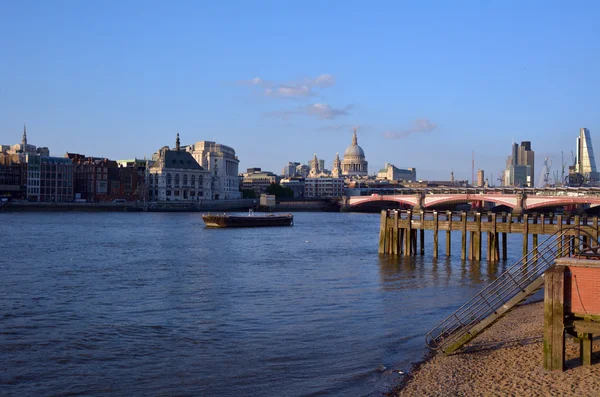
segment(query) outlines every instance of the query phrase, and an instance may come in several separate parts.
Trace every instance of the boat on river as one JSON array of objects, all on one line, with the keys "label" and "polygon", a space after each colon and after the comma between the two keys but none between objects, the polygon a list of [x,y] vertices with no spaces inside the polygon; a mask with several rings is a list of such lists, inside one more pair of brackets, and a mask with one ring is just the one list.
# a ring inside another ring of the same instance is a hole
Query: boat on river
[{"label": "boat on river", "polygon": [[203,215],[202,218],[205,223],[206,227],[213,228],[251,227],[287,226],[293,226],[293,214],[275,214],[255,215],[252,211],[247,215],[238,215],[218,214],[214,215],[210,214]]}]

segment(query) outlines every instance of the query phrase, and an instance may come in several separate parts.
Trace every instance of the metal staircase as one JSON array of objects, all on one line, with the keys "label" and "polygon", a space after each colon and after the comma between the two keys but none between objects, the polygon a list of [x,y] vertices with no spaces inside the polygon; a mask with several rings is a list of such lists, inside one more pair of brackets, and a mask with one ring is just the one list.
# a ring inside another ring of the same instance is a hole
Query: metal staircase
[{"label": "metal staircase", "polygon": [[551,235],[535,247],[525,256],[502,274],[493,282],[428,333],[426,337],[426,345],[433,350],[441,350],[446,354],[451,354],[473,339],[494,323],[513,308],[544,285],[543,273],[554,264],[556,258],[575,254],[598,244],[597,240],[587,232],[577,227],[569,227],[561,230]]}]

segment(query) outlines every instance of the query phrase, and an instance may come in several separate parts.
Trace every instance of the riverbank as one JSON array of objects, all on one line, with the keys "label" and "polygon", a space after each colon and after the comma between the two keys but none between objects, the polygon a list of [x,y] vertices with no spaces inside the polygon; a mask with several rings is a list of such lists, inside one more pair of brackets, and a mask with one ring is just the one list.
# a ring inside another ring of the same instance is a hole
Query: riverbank
[{"label": "riverbank", "polygon": [[595,339],[591,366],[581,366],[579,359],[579,345],[568,340],[566,344],[566,370],[562,372],[551,372],[543,370],[543,301],[519,306],[485,332],[466,348],[457,354],[450,356],[445,356],[441,353],[432,354],[423,362],[416,365],[401,385],[387,395],[392,396],[574,396],[596,396],[600,387],[600,340]]}]

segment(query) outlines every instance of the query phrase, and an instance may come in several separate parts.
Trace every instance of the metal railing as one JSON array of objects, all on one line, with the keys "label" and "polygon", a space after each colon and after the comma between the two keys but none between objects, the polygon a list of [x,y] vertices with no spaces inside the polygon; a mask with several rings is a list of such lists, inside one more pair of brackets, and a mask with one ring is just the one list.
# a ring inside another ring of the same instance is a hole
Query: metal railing
[{"label": "metal railing", "polygon": [[525,256],[504,272],[494,281],[429,332],[426,336],[426,344],[430,349],[437,350],[442,349],[446,352],[456,350],[472,339],[516,305],[528,297],[543,285],[541,278],[546,270],[555,263],[556,258],[574,254],[598,245],[597,240],[589,233],[578,227],[569,227],[561,230],[551,235],[535,247]]}]

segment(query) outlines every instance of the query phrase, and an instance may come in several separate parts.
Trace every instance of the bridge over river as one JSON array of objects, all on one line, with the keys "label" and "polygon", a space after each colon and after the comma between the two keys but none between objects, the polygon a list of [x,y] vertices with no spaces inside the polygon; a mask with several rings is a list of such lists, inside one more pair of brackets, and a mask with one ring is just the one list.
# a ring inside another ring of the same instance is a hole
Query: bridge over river
[{"label": "bridge over river", "polygon": [[348,196],[343,199],[343,205],[350,208],[359,207],[368,203],[396,203],[398,208],[431,209],[452,205],[472,203],[482,204],[486,202],[509,207],[515,213],[547,207],[558,207],[568,205],[588,205],[593,206],[600,205],[600,188],[547,188],[543,189],[495,188],[444,188],[422,189],[401,189],[369,189],[368,195]]}]

